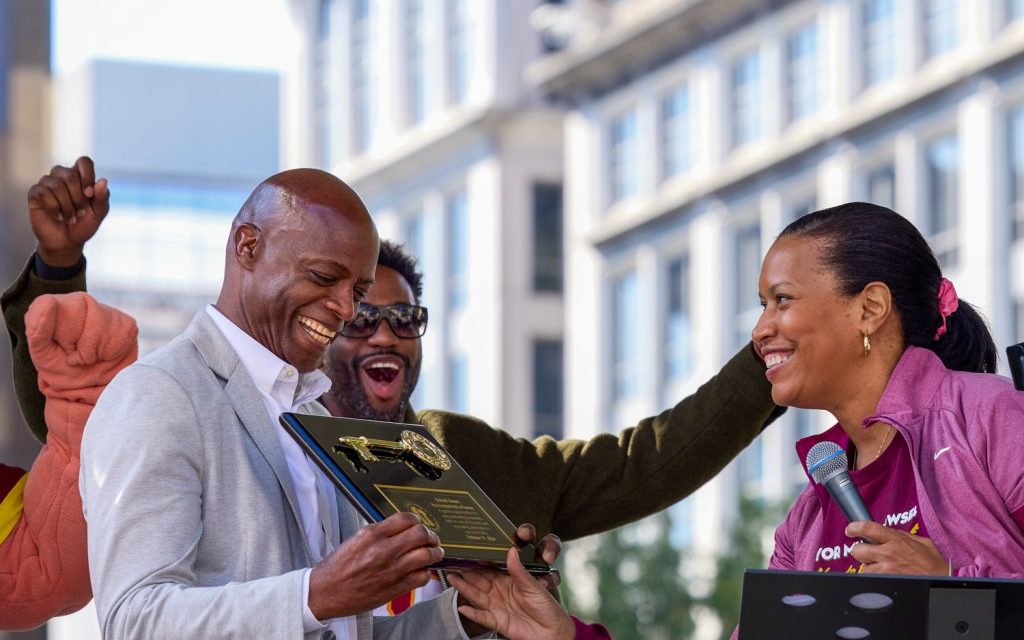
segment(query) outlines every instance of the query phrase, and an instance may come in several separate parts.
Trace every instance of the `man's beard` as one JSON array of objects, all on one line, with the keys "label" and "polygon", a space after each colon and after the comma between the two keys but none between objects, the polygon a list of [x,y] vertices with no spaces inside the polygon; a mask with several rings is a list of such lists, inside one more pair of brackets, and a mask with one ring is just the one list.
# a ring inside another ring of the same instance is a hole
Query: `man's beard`
[{"label": "man's beard", "polygon": [[355,359],[350,367],[340,367],[336,369],[340,374],[338,378],[331,380],[334,386],[328,394],[335,396],[339,406],[347,408],[346,417],[389,422],[403,422],[411,394],[418,380],[420,362],[414,368],[407,357],[393,352],[387,353],[403,360],[402,384],[399,394],[399,400],[392,411],[381,411],[372,405],[361,380],[362,362],[370,357],[381,355],[383,353],[376,353]]}]

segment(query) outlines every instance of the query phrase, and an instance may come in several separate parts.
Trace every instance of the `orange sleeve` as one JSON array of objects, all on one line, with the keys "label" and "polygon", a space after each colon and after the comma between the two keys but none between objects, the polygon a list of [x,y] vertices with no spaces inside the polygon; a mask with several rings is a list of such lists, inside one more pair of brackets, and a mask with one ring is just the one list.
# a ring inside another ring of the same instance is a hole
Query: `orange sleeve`
[{"label": "orange sleeve", "polygon": [[47,441],[33,465],[24,486],[24,513],[0,548],[0,627],[26,630],[43,624],[51,617],[76,611],[91,599],[86,546],[86,530],[78,484],[81,432],[100,392],[119,370],[134,360],[137,354],[137,329],[133,318],[99,303],[84,293],[42,296],[33,303],[25,317],[29,349],[39,373],[39,387],[46,398],[45,417],[48,429]]}]

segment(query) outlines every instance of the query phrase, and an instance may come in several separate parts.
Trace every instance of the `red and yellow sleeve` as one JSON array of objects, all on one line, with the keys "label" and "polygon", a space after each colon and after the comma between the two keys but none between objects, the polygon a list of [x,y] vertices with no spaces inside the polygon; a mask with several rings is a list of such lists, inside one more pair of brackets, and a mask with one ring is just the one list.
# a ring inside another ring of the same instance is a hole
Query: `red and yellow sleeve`
[{"label": "red and yellow sleeve", "polygon": [[8,538],[23,515],[24,489],[28,475],[23,469],[0,464],[0,546]]}]

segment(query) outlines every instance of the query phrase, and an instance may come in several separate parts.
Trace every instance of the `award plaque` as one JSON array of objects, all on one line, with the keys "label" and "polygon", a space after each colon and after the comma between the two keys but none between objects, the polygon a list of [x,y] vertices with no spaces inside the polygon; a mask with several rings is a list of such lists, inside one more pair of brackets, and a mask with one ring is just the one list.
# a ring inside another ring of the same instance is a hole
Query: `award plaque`
[{"label": "award plaque", "polygon": [[459,465],[421,425],[288,413],[282,413],[279,420],[368,522],[378,522],[399,511],[414,512],[439,538],[446,555],[437,568],[480,565],[504,568],[507,550],[516,545],[525,568],[535,574],[549,573],[551,569],[540,557],[533,545],[516,542],[516,525],[511,522]]}]

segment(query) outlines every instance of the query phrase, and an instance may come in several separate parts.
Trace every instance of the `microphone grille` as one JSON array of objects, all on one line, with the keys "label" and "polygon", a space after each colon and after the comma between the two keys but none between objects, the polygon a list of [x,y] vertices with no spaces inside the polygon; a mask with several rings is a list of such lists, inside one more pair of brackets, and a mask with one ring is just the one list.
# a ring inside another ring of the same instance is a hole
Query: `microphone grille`
[{"label": "microphone grille", "polygon": [[849,465],[848,459],[845,450],[836,443],[829,441],[823,441],[814,445],[809,451],[806,457],[806,465],[808,472],[817,483],[821,484],[827,481],[831,476],[840,471],[847,470]]}]

